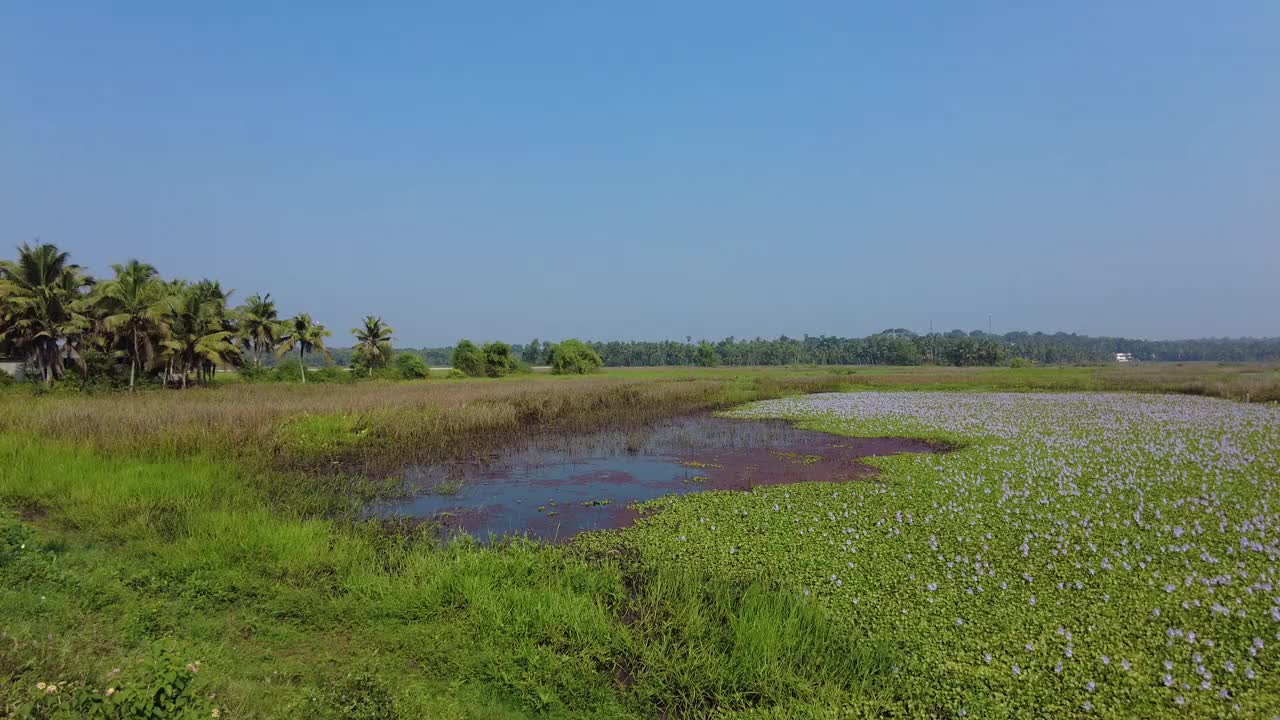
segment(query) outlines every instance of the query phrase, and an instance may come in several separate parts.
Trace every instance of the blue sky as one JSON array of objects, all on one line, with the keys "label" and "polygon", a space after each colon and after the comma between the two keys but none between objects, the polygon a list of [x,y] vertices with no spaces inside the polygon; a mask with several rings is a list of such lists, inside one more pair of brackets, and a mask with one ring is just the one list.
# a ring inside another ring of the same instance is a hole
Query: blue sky
[{"label": "blue sky", "polygon": [[0,244],[7,248],[37,237],[64,247],[94,271],[136,255],[174,276],[219,278],[239,295],[271,290],[285,312],[308,311],[341,334],[368,312],[384,315],[403,344],[446,344],[458,339],[663,338],[820,334],[860,335],[888,327],[982,328],[1059,330],[1159,338],[1280,333],[1280,2],[538,3],[5,3],[0,6]]}]

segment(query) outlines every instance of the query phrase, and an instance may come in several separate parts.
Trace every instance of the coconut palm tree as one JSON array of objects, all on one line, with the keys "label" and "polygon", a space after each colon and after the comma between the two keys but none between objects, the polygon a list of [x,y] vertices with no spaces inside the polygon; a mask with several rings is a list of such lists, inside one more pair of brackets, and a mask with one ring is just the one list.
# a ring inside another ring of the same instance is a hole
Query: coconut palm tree
[{"label": "coconut palm tree", "polygon": [[98,286],[96,297],[98,306],[104,315],[101,322],[105,331],[118,334],[127,346],[126,351],[130,359],[129,389],[134,390],[136,373],[139,367],[145,368],[155,355],[155,340],[167,335],[170,304],[166,286],[160,279],[154,266],[132,259],[125,264],[113,264],[114,278]]},{"label": "coconut palm tree", "polygon": [[221,288],[220,281],[204,279],[191,286],[191,290],[195,293],[201,303],[207,305],[210,313],[219,330],[231,333],[225,340],[232,344],[233,352],[222,354],[222,360],[214,360],[208,357],[202,357],[196,361],[196,368],[204,381],[211,380],[219,364],[228,364],[237,363],[240,359],[238,348],[234,348],[234,339],[238,330],[234,314],[228,311],[228,302],[234,290],[225,291]]},{"label": "coconut palm tree", "polygon": [[186,388],[190,372],[195,370],[200,381],[207,381],[210,375],[209,369],[219,364],[228,364],[238,361],[238,350],[231,341],[232,331],[224,329],[222,316],[225,311],[225,303],[209,293],[209,286],[202,284],[189,285],[180,281],[171,284],[170,288],[176,292],[166,300],[170,335],[160,343],[171,366],[176,365],[180,371],[182,387]]},{"label": "coconut palm tree", "polygon": [[64,357],[84,365],[77,348],[78,341],[91,327],[89,291],[94,280],[79,266],[69,262],[69,254],[50,244],[24,245],[18,248],[18,261],[0,261],[0,344],[10,345],[34,363],[42,379],[50,384],[64,375]]},{"label": "coconut palm tree", "polygon": [[277,339],[277,331],[280,325],[275,304],[271,299],[270,293],[263,295],[256,294],[247,298],[244,304],[237,309],[239,323],[238,334],[243,344],[252,350],[256,367],[261,367],[263,351],[274,349]]},{"label": "coconut palm tree", "polygon": [[310,315],[306,313],[300,313],[284,323],[282,330],[284,334],[280,338],[280,343],[277,349],[277,356],[281,357],[296,348],[299,354],[302,383],[306,382],[305,356],[309,352],[318,351],[331,361],[332,357],[324,344],[324,339],[332,334],[323,325],[313,322]]},{"label": "coconut palm tree", "polygon": [[365,366],[371,369],[386,366],[390,361],[392,354],[391,340],[394,329],[386,325],[380,317],[371,315],[365,317],[362,327],[352,329],[351,332],[358,342],[352,348],[356,357],[360,359]]}]

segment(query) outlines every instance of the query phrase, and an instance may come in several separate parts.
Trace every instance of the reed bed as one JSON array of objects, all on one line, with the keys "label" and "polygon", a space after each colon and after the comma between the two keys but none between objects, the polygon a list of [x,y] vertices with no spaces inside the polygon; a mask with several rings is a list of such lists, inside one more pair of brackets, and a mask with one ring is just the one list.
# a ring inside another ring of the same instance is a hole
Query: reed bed
[{"label": "reed bed", "polygon": [[632,380],[624,376],[561,380],[533,379],[496,382],[375,382],[347,385],[234,385],[184,392],[51,396],[8,395],[0,398],[0,432],[25,432],[77,443],[102,452],[165,458],[203,454],[268,462],[271,466],[379,473],[409,464],[465,457],[548,433],[572,435],[607,429],[626,429],[685,414],[726,408],[753,400],[840,389],[846,382],[843,377],[827,373],[816,375],[729,375]]}]

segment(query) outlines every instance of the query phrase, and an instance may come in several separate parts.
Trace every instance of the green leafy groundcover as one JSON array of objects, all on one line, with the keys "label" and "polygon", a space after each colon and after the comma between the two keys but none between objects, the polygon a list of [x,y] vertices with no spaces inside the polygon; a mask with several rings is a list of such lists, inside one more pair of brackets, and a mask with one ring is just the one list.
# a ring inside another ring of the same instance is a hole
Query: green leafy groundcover
[{"label": "green leafy groundcover", "polygon": [[889,690],[902,714],[947,717],[1274,717],[1280,707],[1280,409],[1199,398],[1105,394],[848,393],[764,401],[731,414],[740,417],[787,417],[808,428],[859,436],[919,436],[968,444],[949,454],[897,456],[876,461],[884,472],[872,482],[764,487],[748,492],[696,493],[649,503],[659,511],[624,533],[593,535],[583,544],[633,553],[652,565],[686,567],[741,584],[764,578],[829,611],[836,624],[857,637],[889,638],[898,651]]}]

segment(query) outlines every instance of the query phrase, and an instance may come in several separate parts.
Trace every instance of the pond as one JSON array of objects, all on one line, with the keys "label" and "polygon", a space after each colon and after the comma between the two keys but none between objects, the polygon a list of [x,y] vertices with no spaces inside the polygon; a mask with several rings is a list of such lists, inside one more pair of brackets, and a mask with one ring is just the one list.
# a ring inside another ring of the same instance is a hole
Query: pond
[{"label": "pond", "polygon": [[409,468],[404,474],[412,497],[370,508],[374,516],[431,519],[450,531],[464,531],[480,539],[517,533],[549,541],[562,541],[582,531],[625,527],[639,515],[627,506],[667,495],[709,490],[748,490],[753,487],[815,481],[844,482],[859,480],[877,472],[864,458],[902,453],[936,452],[946,449],[929,442],[899,438],[851,438],[798,429],[786,422],[734,419],[703,415],[677,419],[637,431],[601,432],[583,436],[542,438],[525,446],[475,460]]}]

